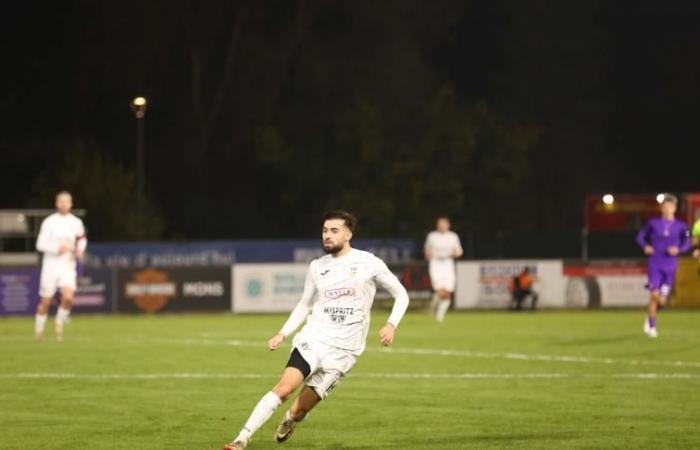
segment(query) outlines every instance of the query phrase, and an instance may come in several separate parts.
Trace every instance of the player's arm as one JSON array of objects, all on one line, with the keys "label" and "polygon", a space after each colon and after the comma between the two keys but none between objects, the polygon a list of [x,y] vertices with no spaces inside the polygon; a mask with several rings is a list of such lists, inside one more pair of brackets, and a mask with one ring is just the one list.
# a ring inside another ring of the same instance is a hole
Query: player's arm
[{"label": "player's arm", "polygon": [[690,250],[692,243],[691,234],[690,236],[690,231],[684,223],[680,232],[679,241],[679,247],[678,245],[679,254],[683,254]]},{"label": "player's arm", "polygon": [[276,350],[288,336],[294,332],[306,319],[311,311],[316,293],[316,288],[312,276],[312,266],[310,266],[306,276],[304,288],[301,300],[296,306],[279,332],[272,337],[268,342],[268,346],[271,351]]},{"label": "player's arm", "polygon": [[430,233],[426,238],[426,240],[424,244],[424,248],[423,250],[425,259],[429,261],[432,257],[431,247],[430,242]]},{"label": "player's arm", "polygon": [[650,255],[654,253],[653,247],[650,244],[651,222],[647,222],[643,228],[639,230],[636,237],[636,241],[639,247],[643,249],[643,250],[646,255]]},{"label": "player's arm", "polygon": [[461,257],[463,254],[463,250],[459,236],[455,233],[454,235],[455,237],[456,243],[455,247],[453,251],[453,258],[457,259]]},{"label": "player's arm", "polygon": [[385,346],[391,345],[394,337],[394,332],[405,313],[409,303],[409,297],[407,291],[394,274],[391,272],[383,261],[377,259],[378,270],[374,277],[375,281],[381,286],[388,291],[394,299],[394,304],[390,315],[385,325],[381,328],[379,333],[381,344]]},{"label": "player's arm", "polygon": [[77,235],[76,240],[76,247],[75,254],[77,258],[82,258],[85,252],[87,245],[87,237],[85,229],[82,221],[80,221]]},{"label": "player's arm", "polygon": [[67,250],[67,244],[51,239],[49,227],[46,220],[44,220],[41,225],[39,234],[36,243],[36,250],[45,254],[52,254],[57,255],[61,254]]}]

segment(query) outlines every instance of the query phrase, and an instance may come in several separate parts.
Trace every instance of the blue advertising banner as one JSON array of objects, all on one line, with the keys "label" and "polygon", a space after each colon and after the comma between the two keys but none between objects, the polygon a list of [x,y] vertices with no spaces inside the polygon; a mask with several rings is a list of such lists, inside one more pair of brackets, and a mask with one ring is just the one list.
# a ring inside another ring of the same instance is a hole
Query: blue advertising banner
[{"label": "blue advertising banner", "polygon": [[[307,240],[252,240],[230,241],[203,241],[187,243],[140,242],[129,243],[109,242],[89,244],[86,267],[95,268],[195,267],[219,267],[230,266],[235,263],[282,262],[308,262],[322,255],[320,239]],[[415,243],[411,240],[390,239],[386,240],[360,240],[353,240],[353,247],[360,249],[370,251],[388,263],[404,263],[410,261],[415,251]]]},{"label": "blue advertising banner", "polygon": [[[0,268],[0,315],[31,315],[35,314],[39,299],[40,268]],[[112,310],[112,271],[108,269],[102,270],[88,269],[78,280],[78,284],[73,303],[72,313],[84,313],[107,312]],[[60,299],[58,292],[52,306],[52,313]]]},{"label": "blue advertising banner", "polygon": [[0,268],[0,315],[19,315],[34,314],[38,303],[39,274],[39,270],[35,268]]}]

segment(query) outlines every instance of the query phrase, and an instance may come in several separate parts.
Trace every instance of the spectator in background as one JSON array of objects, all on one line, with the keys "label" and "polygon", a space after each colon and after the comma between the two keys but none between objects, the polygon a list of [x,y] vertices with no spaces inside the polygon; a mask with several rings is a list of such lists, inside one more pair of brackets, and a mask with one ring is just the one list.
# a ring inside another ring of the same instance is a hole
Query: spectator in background
[{"label": "spectator in background", "polygon": [[530,270],[529,267],[525,267],[517,276],[513,277],[510,287],[512,298],[511,309],[522,310],[524,301],[527,297],[531,298],[530,310],[535,310],[537,305],[538,295],[533,289],[535,279]]},{"label": "spectator in background", "polygon": [[693,258],[698,259],[700,258],[700,217],[695,222],[692,229],[692,241],[693,249],[692,254]]}]

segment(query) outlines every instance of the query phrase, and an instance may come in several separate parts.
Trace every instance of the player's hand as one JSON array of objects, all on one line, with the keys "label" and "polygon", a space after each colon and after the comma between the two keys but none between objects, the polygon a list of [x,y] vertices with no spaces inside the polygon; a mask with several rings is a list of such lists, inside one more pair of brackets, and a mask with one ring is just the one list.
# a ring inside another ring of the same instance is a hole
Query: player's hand
[{"label": "player's hand", "polygon": [[669,246],[667,250],[670,256],[675,256],[679,254],[679,248],[676,246]]},{"label": "player's hand", "polygon": [[696,258],[700,258],[700,249],[695,249],[692,254],[692,257],[698,259]]},{"label": "player's hand", "polygon": [[388,346],[392,344],[394,336],[394,332],[395,328],[393,324],[388,323],[379,331],[380,341],[383,346]]},{"label": "player's hand", "polygon": [[277,349],[282,344],[286,337],[285,335],[281,333],[277,333],[277,334],[270,338],[268,342],[268,346],[270,351],[273,351]]},{"label": "player's hand", "polygon": [[650,245],[645,245],[644,249],[644,253],[649,256],[654,254],[654,250],[652,246]]},{"label": "player's hand", "polygon": [[71,246],[69,242],[67,241],[62,241],[59,245],[58,251],[59,255],[61,255],[71,250]]}]

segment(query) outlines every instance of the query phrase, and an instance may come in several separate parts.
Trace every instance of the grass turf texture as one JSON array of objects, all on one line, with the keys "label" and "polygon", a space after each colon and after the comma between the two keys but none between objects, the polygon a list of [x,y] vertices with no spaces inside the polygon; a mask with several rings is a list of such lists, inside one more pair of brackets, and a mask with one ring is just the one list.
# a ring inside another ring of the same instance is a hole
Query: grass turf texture
[{"label": "grass turf texture", "polygon": [[[376,311],[367,350],[346,380],[300,424],[291,440],[282,446],[289,449],[464,448],[697,448],[700,444],[700,312],[666,311],[659,317],[660,337],[653,341],[642,334],[643,313],[630,311],[507,313],[503,312],[451,313],[442,327],[425,315],[410,313],[399,328],[392,352],[379,349],[377,331],[387,312]],[[285,316],[215,315],[121,316],[78,316],[67,326],[65,343],[54,343],[49,322],[46,342],[34,343],[30,318],[0,319],[0,419],[1,449],[218,449],[236,434],[259,399],[275,382],[288,356],[289,344],[277,352],[266,351],[265,340],[281,326]],[[255,436],[249,449],[279,448],[273,440],[273,431],[286,408],[284,404]]]}]

